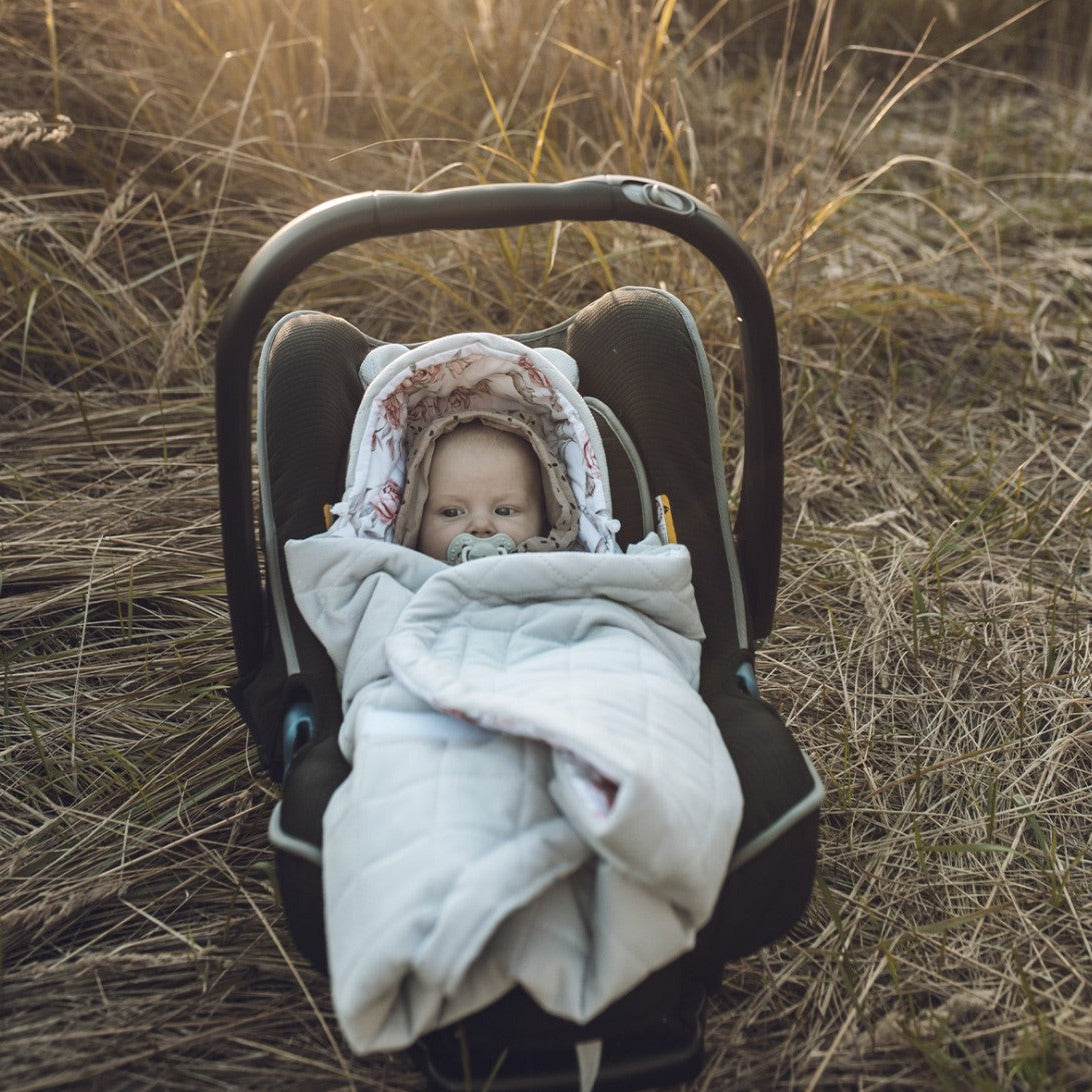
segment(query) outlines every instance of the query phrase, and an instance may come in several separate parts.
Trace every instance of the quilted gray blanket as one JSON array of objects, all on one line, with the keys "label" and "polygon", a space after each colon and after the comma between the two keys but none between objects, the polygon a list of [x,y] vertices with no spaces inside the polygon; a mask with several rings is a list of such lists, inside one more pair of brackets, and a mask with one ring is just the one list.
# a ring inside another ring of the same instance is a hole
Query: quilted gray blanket
[{"label": "quilted gray blanket", "polygon": [[345,714],[339,742],[353,769],[324,813],[323,873],[329,960],[334,1007],[349,1044],[359,1053],[404,1047],[425,1033],[485,1006],[519,984],[548,1012],[584,1023],[658,967],[687,950],[711,914],[725,874],[743,810],[738,780],[713,719],[696,692],[701,632],[686,549],[650,538],[621,553],[522,554],[477,560],[452,568],[391,542],[325,535],[288,544],[286,554],[295,601],[338,667]]}]

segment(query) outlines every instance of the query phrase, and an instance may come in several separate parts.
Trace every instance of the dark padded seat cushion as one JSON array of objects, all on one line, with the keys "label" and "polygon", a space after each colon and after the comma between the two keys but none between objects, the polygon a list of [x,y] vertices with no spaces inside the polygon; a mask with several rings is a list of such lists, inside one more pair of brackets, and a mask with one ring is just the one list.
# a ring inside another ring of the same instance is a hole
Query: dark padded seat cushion
[{"label": "dark padded seat cushion", "polygon": [[[268,634],[269,650],[255,678],[242,681],[232,695],[251,727],[264,764],[277,781],[283,776],[280,727],[286,708],[299,699],[313,702],[320,735],[335,729],[340,720],[340,701],[333,667],[325,651],[301,618],[284,580],[284,544],[288,539],[312,535],[324,529],[323,504],[340,497],[352,420],[362,392],[357,366],[371,344],[352,324],[328,315],[304,312],[283,323],[269,351],[264,397],[265,418],[259,425],[267,468],[267,495],[262,495],[262,506],[271,505],[277,530],[275,543],[268,542],[262,520],[263,551],[281,575],[281,589],[299,663],[298,674],[288,675],[283,648],[274,628]],[[272,578],[267,589],[267,618],[274,618]]]},{"label": "dark padded seat cushion", "polygon": [[724,476],[720,461],[713,465],[706,396],[694,338],[676,301],[655,289],[632,288],[610,293],[581,311],[570,324],[567,348],[581,366],[581,393],[601,400],[611,407],[634,443],[645,468],[651,495],[666,494],[670,499],[678,538],[691,552],[695,591],[707,637],[702,665],[720,661],[731,674],[741,657],[734,620],[731,576],[716,499],[715,475]]},{"label": "dark padded seat cushion", "polygon": [[282,326],[271,348],[266,393],[265,441],[280,548],[287,539],[306,537],[324,530],[322,505],[340,499],[343,488],[347,451],[353,419],[362,394],[358,365],[372,346],[362,333],[346,321],[328,315],[303,312]]}]

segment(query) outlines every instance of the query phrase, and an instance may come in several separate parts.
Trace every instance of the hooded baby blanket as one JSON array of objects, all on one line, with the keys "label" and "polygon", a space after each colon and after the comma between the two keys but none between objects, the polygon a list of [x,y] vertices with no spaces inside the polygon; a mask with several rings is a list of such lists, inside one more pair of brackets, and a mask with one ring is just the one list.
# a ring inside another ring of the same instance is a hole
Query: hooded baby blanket
[{"label": "hooded baby blanket", "polygon": [[[656,969],[691,948],[720,892],[743,810],[738,779],[713,718],[697,694],[701,630],[686,549],[651,537],[622,553],[615,544],[602,446],[593,419],[574,386],[575,366],[563,353],[540,352],[496,335],[465,333],[407,350],[386,346],[364,362],[367,389],[354,428],[346,490],[330,532],[285,547],[291,586],[301,613],[329,652],[341,682],[344,718],[338,741],[352,768],[324,812],[322,862],[329,966],[334,1010],[349,1043],[358,1053],[400,1048],[522,986],[550,1014],[585,1023]],[[399,511],[416,487],[405,471],[450,420],[498,419],[509,429],[537,438],[551,527],[519,553],[449,566],[410,548],[413,532],[399,529]]]}]

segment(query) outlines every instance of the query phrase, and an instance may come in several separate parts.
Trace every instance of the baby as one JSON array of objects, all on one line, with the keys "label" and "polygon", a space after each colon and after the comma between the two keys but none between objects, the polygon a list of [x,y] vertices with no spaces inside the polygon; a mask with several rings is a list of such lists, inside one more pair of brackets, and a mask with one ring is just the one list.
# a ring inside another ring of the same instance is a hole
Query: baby
[{"label": "baby", "polygon": [[504,552],[618,552],[605,472],[605,453],[592,412],[574,388],[575,361],[560,350],[534,350],[498,335],[476,333],[447,336],[415,347],[381,346],[368,355],[360,369],[367,388],[353,425],[344,495],[332,508],[331,535],[377,540],[413,549],[435,561],[452,563]]},{"label": "baby", "polygon": [[511,552],[531,538],[548,532],[541,466],[529,443],[517,435],[473,421],[445,433],[436,443],[427,480],[427,493],[415,547],[430,557],[451,563],[490,554]]}]

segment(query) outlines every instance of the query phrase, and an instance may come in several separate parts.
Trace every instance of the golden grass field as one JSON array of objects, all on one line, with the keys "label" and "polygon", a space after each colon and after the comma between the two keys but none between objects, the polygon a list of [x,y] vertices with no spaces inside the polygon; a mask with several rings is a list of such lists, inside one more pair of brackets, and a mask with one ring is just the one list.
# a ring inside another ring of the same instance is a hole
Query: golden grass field
[{"label": "golden grass field", "polygon": [[[372,0],[0,0],[0,761],[0,1083],[5,1088],[421,1088],[405,1056],[353,1060],[338,1035],[324,982],[290,949],[263,830],[275,795],[223,690],[234,676],[219,541],[211,363],[219,313],[237,275],[261,241],[298,212],[341,193],[627,173],[656,177],[694,191],[738,229],[768,274],[781,330],[786,438],[785,543],[776,627],[758,655],[761,680],[828,785],[814,900],[791,936],[726,971],[708,1012],[708,1064],[692,1089],[1071,1089],[1092,1087],[1092,367],[1092,15],[1082,0],[714,2]],[[380,243],[320,262],[283,299],[340,313],[377,336],[418,339],[484,323],[503,331],[544,327],[619,283],[664,284],[691,305],[718,373],[729,485],[739,467],[731,306],[710,267],[658,235],[601,224],[585,231],[456,234]]]}]

